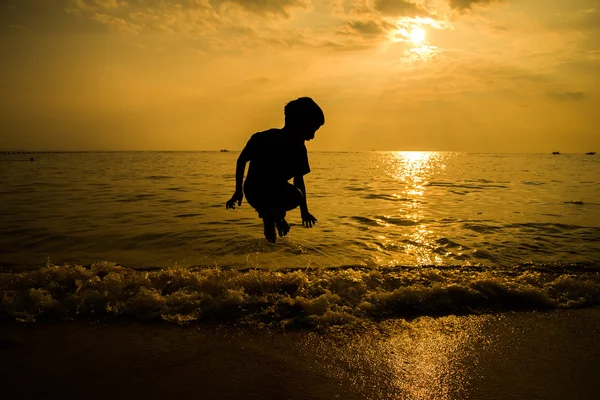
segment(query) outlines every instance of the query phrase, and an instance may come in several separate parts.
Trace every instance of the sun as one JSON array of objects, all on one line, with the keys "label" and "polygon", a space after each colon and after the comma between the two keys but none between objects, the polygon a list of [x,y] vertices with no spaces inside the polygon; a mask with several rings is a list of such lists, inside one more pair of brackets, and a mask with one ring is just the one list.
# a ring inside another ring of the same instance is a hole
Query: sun
[{"label": "sun", "polygon": [[411,42],[415,45],[420,45],[425,41],[426,37],[426,33],[424,29],[423,28],[415,27],[410,31],[408,35]]}]

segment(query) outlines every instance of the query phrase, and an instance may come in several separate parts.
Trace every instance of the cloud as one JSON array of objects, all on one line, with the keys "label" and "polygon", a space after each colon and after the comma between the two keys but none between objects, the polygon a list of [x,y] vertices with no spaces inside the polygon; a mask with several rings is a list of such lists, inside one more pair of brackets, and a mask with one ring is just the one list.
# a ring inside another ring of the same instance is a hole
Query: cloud
[{"label": "cloud", "polygon": [[505,0],[450,0],[450,6],[455,9],[461,10],[465,10],[473,8],[474,5],[486,5],[491,3],[507,1]]},{"label": "cloud", "polygon": [[125,0],[49,0],[48,3],[66,3],[64,7],[64,11],[69,14],[79,15],[79,16],[91,13],[104,12],[112,12],[129,7],[131,5]]},{"label": "cloud", "polygon": [[116,0],[95,0],[95,3],[104,8],[117,8],[121,5],[125,5],[123,4],[119,4],[123,2],[119,2]]},{"label": "cloud", "polygon": [[559,28],[574,29],[584,31],[592,31],[600,29],[600,9],[587,8],[579,10],[565,13],[561,13],[557,15],[557,20],[553,21],[551,27]]},{"label": "cloud", "polygon": [[98,8],[111,9],[128,6],[127,1],[123,0],[70,0],[70,1],[76,9],[83,10],[94,10]]},{"label": "cloud", "polygon": [[114,31],[125,33],[159,32],[172,34],[177,33],[200,35],[215,33],[221,33],[225,37],[232,37],[232,29],[252,29],[256,27],[258,31],[265,31],[271,27],[271,23],[263,23],[262,18],[277,19],[288,19],[292,14],[293,10],[298,8],[307,9],[311,7],[311,0],[127,0],[68,0],[70,6],[66,8],[67,12],[85,18],[89,18],[110,27]]},{"label": "cloud", "polygon": [[92,10],[94,7],[86,2],[85,0],[71,0],[72,5],[76,8],[74,9],[70,9],[68,8],[69,11],[82,10]]},{"label": "cloud", "polygon": [[428,12],[418,5],[410,1],[406,0],[375,0],[374,4],[374,8],[378,11],[384,15],[397,16],[419,16],[426,15]]},{"label": "cloud", "polygon": [[586,97],[586,93],[582,92],[552,92],[547,94],[553,99],[559,101],[578,101],[582,100]]},{"label": "cloud", "polygon": [[362,36],[379,36],[385,34],[390,30],[395,28],[395,26],[391,24],[384,21],[362,21],[358,20],[356,21],[352,21],[346,24],[344,30],[343,28],[342,33],[351,33],[358,34]]},{"label": "cloud", "polygon": [[128,33],[137,34],[143,31],[144,27],[140,25],[127,21],[121,18],[99,13],[95,13],[91,18],[96,21],[105,24],[109,26],[113,29],[120,33]]},{"label": "cloud", "polygon": [[212,0],[211,3],[214,3],[217,7],[221,4],[233,4],[238,6],[245,10],[255,14],[263,16],[272,15],[277,15],[285,18],[289,18],[291,14],[291,10],[296,8],[307,9],[311,6],[310,0],[217,0]]},{"label": "cloud", "polygon": [[177,33],[200,34],[215,31],[221,24],[222,17],[211,7],[209,0],[188,0],[184,1],[156,0],[131,0],[127,1],[117,0],[69,0],[70,6],[64,9],[67,13],[90,19],[108,26],[112,31],[120,33]]}]

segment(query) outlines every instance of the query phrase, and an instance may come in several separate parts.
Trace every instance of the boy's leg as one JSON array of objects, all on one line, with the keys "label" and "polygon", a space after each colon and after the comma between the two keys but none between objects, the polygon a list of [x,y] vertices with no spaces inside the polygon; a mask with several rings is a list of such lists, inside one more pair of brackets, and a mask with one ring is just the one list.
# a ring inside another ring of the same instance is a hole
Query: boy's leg
[{"label": "boy's leg", "polygon": [[246,190],[250,188],[244,187],[247,201],[259,213],[259,218],[263,219],[264,233],[266,240],[275,243],[277,234],[282,237],[287,235],[290,231],[290,227],[285,218],[287,211],[297,208],[302,203],[302,193],[293,185],[287,183],[284,185],[269,189],[265,188],[254,190]]},{"label": "boy's leg", "polygon": [[264,216],[262,217],[263,221],[264,235],[267,241],[274,243],[276,242],[276,224],[274,220],[269,216]]},{"label": "boy's leg", "polygon": [[286,185],[282,187],[281,203],[286,212],[294,209],[298,207],[303,201],[303,196],[300,190],[295,186],[286,182]]},{"label": "boy's leg", "polygon": [[290,226],[285,219],[280,219],[282,220],[276,221],[276,226],[279,236],[282,237],[287,235],[291,229]]},{"label": "boy's leg", "polygon": [[286,236],[290,230],[290,226],[285,219],[286,212],[297,208],[303,200],[301,191],[293,185],[287,183],[281,187],[275,198],[278,200],[275,209],[277,213],[275,216],[275,222],[278,233],[280,237]]},{"label": "boy's leg", "polygon": [[267,241],[272,242],[276,242],[276,237],[275,216],[271,209],[271,200],[272,194],[264,188],[258,187],[254,187],[244,184],[244,190],[246,197],[246,201],[257,211],[258,215],[263,221],[264,235]]},{"label": "boy's leg", "polygon": [[265,238],[271,242],[276,242],[276,230],[280,237],[286,236],[290,229],[289,224],[285,221],[285,217],[286,213],[280,208],[266,208],[262,210],[261,209],[261,213],[263,221]]}]

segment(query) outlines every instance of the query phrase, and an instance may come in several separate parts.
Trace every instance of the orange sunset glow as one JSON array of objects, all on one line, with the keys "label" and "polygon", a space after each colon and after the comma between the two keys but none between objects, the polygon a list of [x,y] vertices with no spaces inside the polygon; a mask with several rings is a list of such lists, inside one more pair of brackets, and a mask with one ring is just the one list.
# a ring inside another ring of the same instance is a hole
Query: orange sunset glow
[{"label": "orange sunset glow", "polygon": [[282,106],[291,99],[309,95],[321,105],[328,119],[310,150],[352,151],[363,150],[508,152],[585,152],[600,149],[599,79],[600,75],[600,2],[594,0],[266,0],[8,0],[0,3],[0,84],[2,88],[0,150],[196,150],[241,149],[250,134],[268,127],[283,126]]}]

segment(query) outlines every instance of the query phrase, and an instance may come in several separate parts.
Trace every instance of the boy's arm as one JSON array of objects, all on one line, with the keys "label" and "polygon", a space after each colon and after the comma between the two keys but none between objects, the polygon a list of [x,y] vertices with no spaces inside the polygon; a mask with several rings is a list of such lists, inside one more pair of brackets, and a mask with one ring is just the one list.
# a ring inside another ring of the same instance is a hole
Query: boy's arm
[{"label": "boy's arm", "polygon": [[309,213],[307,205],[306,194],[306,190],[302,174],[301,176],[294,177],[294,185],[301,191],[302,195],[302,199],[300,205],[301,215],[304,226],[308,227],[312,227],[317,221],[317,219]]},{"label": "boy's arm", "polygon": [[236,187],[235,192],[238,193],[243,194],[243,180],[245,171],[246,163],[249,161],[244,151],[240,155],[237,160],[236,167]]},{"label": "boy's arm", "polygon": [[226,208],[229,209],[230,208],[235,209],[235,202],[240,206],[243,198],[243,181],[245,170],[246,163],[249,161],[249,154],[248,145],[246,145],[237,160],[236,167],[236,188],[234,193],[232,197],[226,204]]},{"label": "boy's arm", "polygon": [[299,206],[300,206],[301,213],[309,212],[308,211],[306,196],[306,191],[305,184],[303,178],[303,176],[296,176],[298,177],[294,177],[293,184],[301,191],[302,195],[302,199],[301,202]]}]

